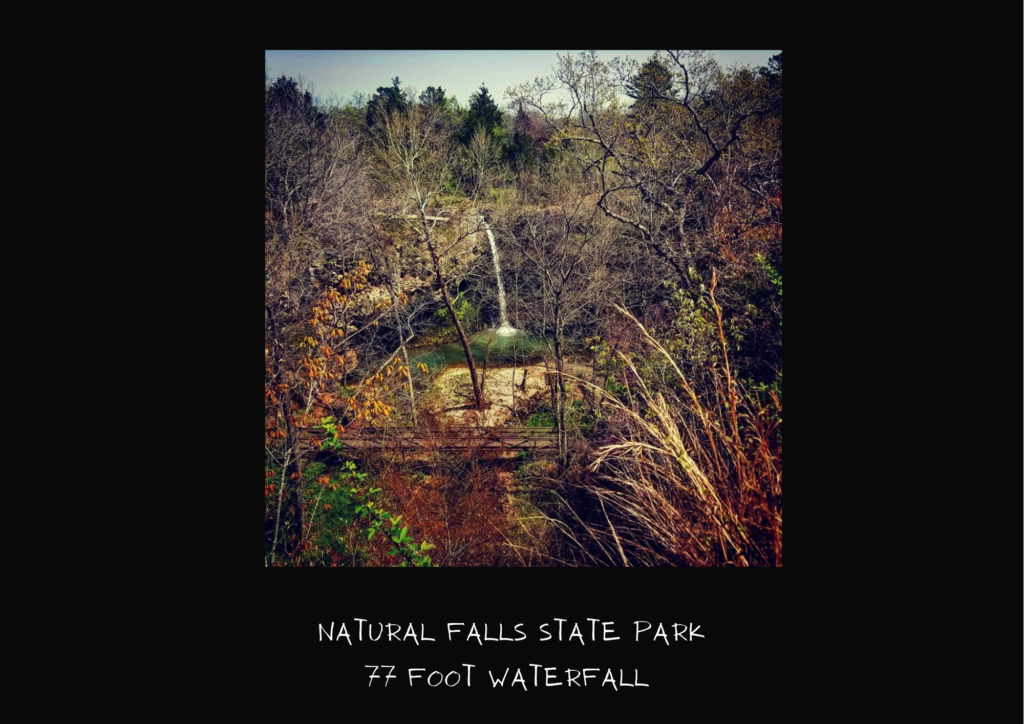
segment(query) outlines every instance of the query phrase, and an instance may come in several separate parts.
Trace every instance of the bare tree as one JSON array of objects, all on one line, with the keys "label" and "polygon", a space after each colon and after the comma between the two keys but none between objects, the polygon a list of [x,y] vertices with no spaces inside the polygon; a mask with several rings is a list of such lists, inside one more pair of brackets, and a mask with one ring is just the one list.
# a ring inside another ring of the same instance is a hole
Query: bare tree
[{"label": "bare tree", "polygon": [[473,198],[478,199],[487,189],[492,169],[497,165],[500,148],[483,127],[475,131],[465,152],[467,156],[473,180]]},{"label": "bare tree", "polygon": [[[616,59],[606,64],[593,51],[561,57],[553,75],[507,89],[507,97],[539,112],[557,137],[567,142],[565,148],[597,178],[601,189],[596,205],[609,217],[624,225],[672,268],[681,282],[688,286],[693,234],[704,231],[709,223],[701,203],[703,186],[715,184],[710,172],[737,141],[747,121],[764,113],[767,107],[753,94],[724,92],[723,73],[706,51],[670,51],[657,62],[672,68],[679,87],[671,87],[637,71],[636,62]],[[645,103],[637,103],[627,112],[621,98],[625,92],[642,93]]]},{"label": "bare tree", "polygon": [[407,346],[415,337],[411,321],[416,313],[415,308],[409,306],[407,294],[401,290],[401,271],[402,259],[398,248],[386,238],[375,218],[375,214],[370,213],[370,225],[373,231],[373,241],[370,246],[370,252],[375,264],[383,272],[393,318],[400,342],[400,348],[406,373],[411,415],[413,425],[417,425],[417,412],[415,390]]},{"label": "bare tree", "polygon": [[[267,446],[268,458],[281,469],[274,512],[268,511],[268,520],[273,520],[271,561],[279,555],[279,542],[283,541],[283,553],[299,550],[303,537],[302,505],[298,483],[289,483],[294,473],[301,473],[303,464],[295,418],[297,410],[308,413],[320,382],[312,380],[300,385],[300,353],[294,341],[308,329],[311,305],[332,265],[345,264],[359,255],[358,245],[338,245],[339,238],[362,238],[364,208],[366,203],[365,150],[359,134],[350,132],[340,118],[314,99],[311,91],[298,82],[284,77],[265,85],[265,318],[267,422],[269,431],[280,437]],[[283,519],[291,509],[291,530],[282,535]]]},{"label": "bare tree", "polygon": [[468,337],[456,313],[450,294],[442,260],[478,228],[455,234],[455,240],[444,245],[445,239],[436,230],[440,217],[428,214],[428,207],[441,191],[450,175],[455,151],[442,132],[437,116],[439,109],[415,105],[405,113],[393,112],[387,115],[377,129],[375,140],[381,182],[398,196],[400,205],[398,216],[426,246],[432,263],[436,285],[447,310],[454,324],[465,353],[478,409],[483,407],[483,399]]},{"label": "bare tree", "polygon": [[508,238],[516,252],[510,255],[520,294],[527,294],[535,301],[527,307],[533,312],[533,326],[550,337],[556,373],[552,381],[552,395],[558,434],[559,459],[563,468],[567,461],[567,426],[566,422],[567,394],[565,361],[567,349],[566,330],[584,320],[607,288],[609,276],[606,264],[611,249],[612,231],[596,204],[595,193],[588,194],[583,180],[571,163],[562,163],[548,179],[552,205],[546,208],[515,207],[500,217],[503,237]]}]

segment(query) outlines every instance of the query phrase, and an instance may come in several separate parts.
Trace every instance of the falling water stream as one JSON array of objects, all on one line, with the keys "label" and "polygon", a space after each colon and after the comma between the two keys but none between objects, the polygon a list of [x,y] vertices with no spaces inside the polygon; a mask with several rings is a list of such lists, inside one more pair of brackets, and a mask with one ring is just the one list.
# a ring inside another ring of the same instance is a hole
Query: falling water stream
[{"label": "falling water stream", "polygon": [[[471,354],[478,365],[488,358],[492,364],[518,364],[535,362],[541,360],[548,347],[544,339],[522,332],[511,325],[508,320],[506,295],[502,277],[498,250],[493,233],[481,216],[479,220],[489,239],[497,282],[499,309],[498,327],[476,333],[470,341]],[[424,362],[432,369],[439,369],[451,365],[465,364],[465,351],[460,341],[418,348],[410,357],[410,363]]]},{"label": "falling water stream", "polygon": [[495,238],[489,226],[484,221],[484,227],[489,240],[496,273],[498,293],[499,309],[500,317],[499,322],[499,326],[495,333],[500,336],[509,336],[517,334],[517,330],[508,323],[505,292],[501,272],[498,250],[497,250]]}]

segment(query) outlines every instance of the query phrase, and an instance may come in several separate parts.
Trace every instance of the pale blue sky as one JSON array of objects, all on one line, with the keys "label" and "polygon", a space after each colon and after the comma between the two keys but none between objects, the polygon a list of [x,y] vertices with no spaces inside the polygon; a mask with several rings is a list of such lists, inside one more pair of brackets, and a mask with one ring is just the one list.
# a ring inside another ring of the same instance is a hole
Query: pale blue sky
[{"label": "pale blue sky", "polygon": [[[391,79],[397,75],[402,86],[415,86],[418,93],[431,85],[443,87],[447,95],[453,95],[465,106],[470,96],[484,82],[499,105],[505,105],[504,91],[507,86],[549,74],[557,61],[556,54],[575,53],[580,51],[483,51],[479,50],[413,51],[390,51],[265,51],[265,58],[272,79],[283,74],[296,78],[302,77],[314,84],[316,93],[324,96],[335,95],[346,102],[357,90],[372,96],[377,87],[390,85]],[[722,67],[730,67],[735,64],[766,65],[769,58],[780,50],[713,51]],[[616,56],[632,58],[642,62],[655,51],[597,51],[602,60],[609,60]]]}]

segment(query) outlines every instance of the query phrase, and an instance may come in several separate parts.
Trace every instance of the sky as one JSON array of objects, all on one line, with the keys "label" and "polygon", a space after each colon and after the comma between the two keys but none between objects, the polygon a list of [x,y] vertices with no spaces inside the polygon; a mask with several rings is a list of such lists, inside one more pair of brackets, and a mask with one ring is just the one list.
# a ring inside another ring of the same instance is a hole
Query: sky
[{"label": "sky", "polygon": [[[453,95],[465,106],[470,96],[483,82],[499,105],[505,105],[504,91],[509,85],[532,81],[535,77],[550,74],[557,61],[556,53],[576,53],[580,51],[492,51],[468,50],[424,51],[420,50],[364,51],[295,51],[267,50],[264,55],[271,79],[284,75],[312,82],[316,95],[337,97],[346,102],[356,91],[371,96],[378,86],[390,86],[392,77],[399,76],[401,87],[414,86],[419,94],[429,86],[441,86],[449,98]],[[713,52],[720,65],[727,68],[735,64],[766,65],[769,58],[782,51],[719,50]],[[655,51],[596,51],[603,61],[617,56],[632,58],[642,63]]]}]

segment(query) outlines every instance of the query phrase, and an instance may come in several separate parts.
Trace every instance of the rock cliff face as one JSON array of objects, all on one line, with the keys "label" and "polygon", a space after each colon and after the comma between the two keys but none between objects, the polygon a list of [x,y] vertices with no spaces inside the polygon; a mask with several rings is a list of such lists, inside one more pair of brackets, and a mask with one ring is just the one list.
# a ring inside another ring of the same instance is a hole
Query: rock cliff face
[{"label": "rock cliff face", "polygon": [[[462,211],[446,216],[428,216],[433,225],[432,232],[440,258],[442,272],[453,289],[466,276],[481,254],[489,254],[489,244],[481,217],[475,213]],[[419,218],[393,217],[385,218],[385,228],[394,245],[388,265],[396,273],[395,285],[398,290],[410,296],[427,289],[439,305],[440,293],[436,288],[433,265],[426,244],[415,231]],[[356,314],[369,315],[381,304],[391,300],[384,283],[370,286],[350,296]],[[378,274],[385,271],[379,268]]]}]

